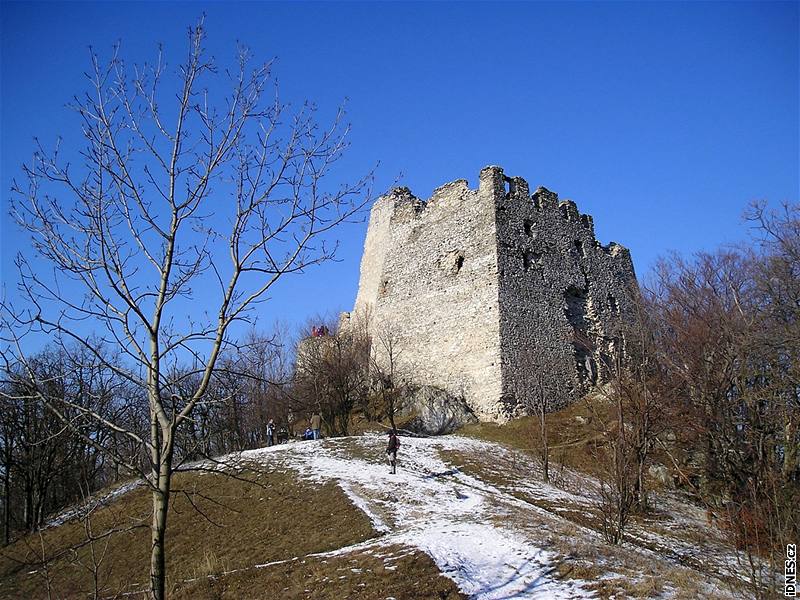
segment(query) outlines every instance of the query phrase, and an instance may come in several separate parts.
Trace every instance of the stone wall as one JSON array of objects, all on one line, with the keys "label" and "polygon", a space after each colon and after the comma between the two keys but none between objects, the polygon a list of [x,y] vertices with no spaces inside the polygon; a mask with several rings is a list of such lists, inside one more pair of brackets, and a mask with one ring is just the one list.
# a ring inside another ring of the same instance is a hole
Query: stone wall
[{"label": "stone wall", "polygon": [[616,325],[631,308],[628,286],[636,283],[629,251],[613,243],[602,247],[594,238],[592,218],[579,214],[573,202],[558,202],[556,195],[540,187],[531,197],[524,179],[506,177],[500,167],[487,167],[481,171],[478,190],[471,190],[463,179],[438,188],[425,203],[402,187],[377,200],[371,212],[354,313],[342,315],[345,326],[351,314],[367,316],[373,338],[387,334],[395,339],[400,361],[418,383],[440,387],[454,395],[463,396],[480,419],[502,421],[525,412],[530,389],[542,383],[541,373],[546,373],[549,383],[547,403],[553,408],[574,399],[603,377],[603,363],[622,348]]},{"label": "stone wall", "polygon": [[497,195],[496,225],[498,248],[503,395],[512,414],[538,400],[539,388],[543,388],[549,409],[559,408],[585,394],[592,385],[604,381],[613,362],[624,351],[620,326],[623,316],[632,312],[631,286],[637,285],[629,251],[615,243],[603,246],[595,239],[592,216],[580,214],[572,200],[559,202],[556,194],[540,187],[530,196],[526,182],[519,177],[507,181],[499,167],[489,169],[498,187],[505,184],[509,191]]}]

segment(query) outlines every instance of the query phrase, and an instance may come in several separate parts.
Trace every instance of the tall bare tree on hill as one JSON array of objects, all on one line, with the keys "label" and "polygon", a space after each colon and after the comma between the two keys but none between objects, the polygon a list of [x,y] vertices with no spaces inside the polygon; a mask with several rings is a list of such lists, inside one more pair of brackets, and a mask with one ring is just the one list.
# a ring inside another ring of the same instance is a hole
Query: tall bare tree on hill
[{"label": "tall bare tree on hill", "polygon": [[332,324],[324,327],[325,335],[305,337],[299,341],[296,353],[297,362],[292,389],[294,409],[307,418],[313,413],[319,413],[325,430],[331,436],[349,435],[351,419],[354,409],[364,406],[370,391],[370,375],[369,362],[370,342],[363,328],[339,328]]},{"label": "tall bare tree on hill", "polygon": [[403,355],[406,347],[396,326],[392,324],[387,324],[378,329],[371,340],[371,345],[369,358],[371,374],[381,417],[387,417],[392,431],[397,429],[396,418],[408,410],[413,403],[413,395],[418,386],[413,380],[413,369]]},{"label": "tall bare tree on hill", "polygon": [[550,482],[550,464],[551,450],[548,435],[547,413],[555,408],[553,404],[554,399],[562,396],[566,383],[561,380],[559,376],[555,375],[558,371],[556,361],[550,357],[554,354],[545,352],[535,347],[527,347],[521,350],[522,359],[526,367],[526,375],[511,381],[515,396],[524,403],[527,413],[535,418],[532,429],[530,433],[534,451],[541,468],[541,476],[543,481]]},{"label": "tall bare tree on hill", "polygon": [[[149,400],[149,429],[137,432],[78,403],[50,395],[45,385],[33,385],[32,397],[80,434],[72,415],[99,420],[115,435],[141,450],[142,461],[114,452],[117,445],[85,440],[149,483],[152,494],[150,585],[153,599],[165,596],[165,542],[177,433],[188,424],[219,370],[218,358],[233,344],[233,324],[247,320],[279,279],[332,259],[336,248],[329,233],[360,210],[370,196],[371,173],[353,183],[329,184],[331,171],[347,147],[348,129],[340,109],[327,127],[319,127],[312,104],[290,111],[272,90],[271,62],[252,66],[248,52],[240,47],[234,69],[218,69],[203,49],[205,34],[202,20],[188,32],[188,51],[176,74],[177,93],[170,91],[173,76],[160,51],[154,64],[128,68],[117,52],[105,63],[92,51],[88,91],[71,104],[81,119],[82,139],[59,141],[52,151],[39,144],[31,162],[24,166],[25,179],[12,185],[12,213],[18,224],[31,234],[33,257],[18,254],[19,289],[26,306],[2,304],[4,353],[14,369],[36,384],[37,378],[25,353],[25,334],[40,331],[63,345],[78,344],[100,361],[106,360],[86,335],[86,322],[95,324],[102,343],[122,353],[123,361],[104,364]],[[201,289],[214,301],[198,308],[196,291]],[[223,97],[208,83],[221,80],[230,91]]]}]

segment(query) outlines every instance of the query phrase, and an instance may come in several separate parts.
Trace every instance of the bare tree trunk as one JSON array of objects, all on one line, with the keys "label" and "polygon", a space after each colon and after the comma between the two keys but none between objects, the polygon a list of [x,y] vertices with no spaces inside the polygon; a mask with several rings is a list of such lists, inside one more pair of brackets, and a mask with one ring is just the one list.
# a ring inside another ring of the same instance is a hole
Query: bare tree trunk
[{"label": "bare tree trunk", "polygon": [[544,400],[542,400],[539,405],[540,430],[541,442],[541,452],[543,472],[543,480],[548,483],[550,482],[549,471],[549,451],[546,424],[546,413]]},{"label": "bare tree trunk", "polygon": [[151,592],[153,600],[165,600],[165,546],[167,522],[171,486],[173,441],[171,432],[165,432],[158,465],[158,473],[154,472],[155,486],[152,493],[153,505],[153,518],[151,528],[151,539],[152,543],[150,568]]},{"label": "bare tree trunk", "polygon": [[3,513],[3,520],[4,534],[3,541],[4,545],[8,545],[10,541],[10,498],[11,484],[10,477],[11,455],[11,450],[10,445],[7,445],[5,454],[4,469]]},{"label": "bare tree trunk", "polygon": [[797,423],[793,415],[790,411],[785,418],[784,437],[784,457],[782,469],[782,473],[785,480],[789,481],[794,477],[798,467]]},{"label": "bare tree trunk", "polygon": [[232,424],[231,428],[233,432],[235,445],[233,449],[240,452],[243,448],[238,401],[238,395],[234,394],[231,398]]},{"label": "bare tree trunk", "polygon": [[637,477],[635,493],[635,500],[639,508],[642,510],[646,509],[648,505],[645,479],[644,472],[645,461],[643,457],[639,455],[637,462]]},{"label": "bare tree trunk", "polygon": [[395,408],[393,400],[388,400],[389,404],[388,415],[392,431],[396,431],[397,429],[395,421]]},{"label": "bare tree trunk", "polygon": [[29,479],[26,481],[25,496],[24,523],[27,530],[31,532],[35,530],[33,523],[34,523],[33,512],[33,494],[32,485]]}]

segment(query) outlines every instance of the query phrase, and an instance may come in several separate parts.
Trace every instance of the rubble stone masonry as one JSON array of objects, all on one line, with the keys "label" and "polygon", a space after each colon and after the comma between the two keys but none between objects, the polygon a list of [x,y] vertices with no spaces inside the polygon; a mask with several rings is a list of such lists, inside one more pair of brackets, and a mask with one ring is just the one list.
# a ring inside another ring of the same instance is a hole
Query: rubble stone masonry
[{"label": "rubble stone masonry", "polygon": [[471,190],[463,179],[439,187],[427,201],[422,201],[405,188],[397,188],[377,200],[372,208],[361,266],[359,289],[353,313],[344,313],[342,324],[366,314],[373,337],[389,334],[395,338],[397,359],[417,383],[439,387],[464,398],[480,420],[501,421],[526,413],[532,404],[543,397],[550,411],[573,401],[605,378],[608,365],[625,353],[619,325],[632,311],[636,280],[629,250],[615,243],[603,246],[595,240],[592,217],[578,213],[576,205],[541,187],[531,195],[524,179],[506,177],[500,167],[490,166],[481,170],[478,190]]}]

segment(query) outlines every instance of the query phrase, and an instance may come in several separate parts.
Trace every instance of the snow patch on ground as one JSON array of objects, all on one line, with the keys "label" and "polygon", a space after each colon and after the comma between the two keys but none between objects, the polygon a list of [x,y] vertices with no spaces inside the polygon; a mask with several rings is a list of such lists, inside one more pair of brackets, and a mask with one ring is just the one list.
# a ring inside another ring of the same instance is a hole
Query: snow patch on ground
[{"label": "snow patch on ground", "polygon": [[[520,598],[596,598],[587,581],[559,578],[557,568],[561,557],[550,549],[550,540],[566,535],[590,546],[603,543],[598,532],[565,518],[565,512],[591,513],[598,483],[581,474],[565,470],[556,487],[536,481],[530,470],[529,458],[514,450],[493,443],[456,436],[429,438],[401,438],[398,472],[391,475],[384,451],[386,440],[380,435],[292,443],[227,455],[219,459],[184,465],[181,469],[248,471],[254,463],[271,468],[292,469],[304,479],[321,483],[334,480],[357,508],[364,512],[380,536],[357,544],[314,555],[323,558],[363,551],[381,558],[381,549],[394,544],[423,551],[430,555],[444,575],[456,582],[462,592],[475,599]],[[702,564],[699,586],[704,597],[733,598],[718,579],[706,577],[709,572],[746,579],[734,550],[727,545],[720,530],[707,524],[704,512],[683,502],[676,494],[660,495],[657,529],[630,524],[627,540],[619,550],[674,564]],[[48,528],[76,518],[145,484],[134,480],[67,510],[48,522]],[[593,580],[632,578],[627,565],[627,558],[590,554],[588,565],[600,566],[606,572]],[[466,470],[474,460],[496,485],[465,472],[442,457],[463,457]],[[671,598],[678,590],[666,581],[660,597]],[[402,554],[390,553],[383,558],[388,571]],[[295,561],[299,558],[254,566],[260,568]],[[614,572],[622,565],[627,576]]]},{"label": "snow patch on ground", "polygon": [[387,533],[390,531],[390,527],[385,524],[380,517],[375,514],[371,509],[369,503],[365,501],[362,497],[356,494],[348,483],[344,482],[340,482],[339,486],[344,492],[355,506],[365,513],[372,523],[374,528],[380,533]]},{"label": "snow patch on ground", "polygon": [[[581,580],[562,580],[556,577],[556,556],[525,537],[513,525],[503,523],[511,513],[524,519],[524,511],[536,509],[444,462],[439,455],[439,450],[476,451],[476,442],[460,437],[403,438],[397,474],[391,474],[383,456],[384,438],[376,436],[366,436],[362,438],[297,444],[287,449],[285,465],[295,470],[303,477],[317,482],[336,481],[351,499],[372,521],[377,531],[385,533],[379,545],[402,544],[418,548],[432,557],[443,574],[456,582],[461,591],[476,599],[523,598],[587,598],[594,597]],[[241,459],[269,461],[277,457],[271,448],[269,453],[258,450],[243,453]],[[352,451],[354,442],[361,448],[359,453],[369,458],[355,458]],[[376,543],[365,543],[362,548]]]},{"label": "snow patch on ground", "polygon": [[145,484],[140,480],[132,480],[102,494],[88,497],[85,502],[73,506],[63,511],[45,523],[44,528],[56,527],[74,519],[81,519],[99,506],[108,504],[117,498]]}]

